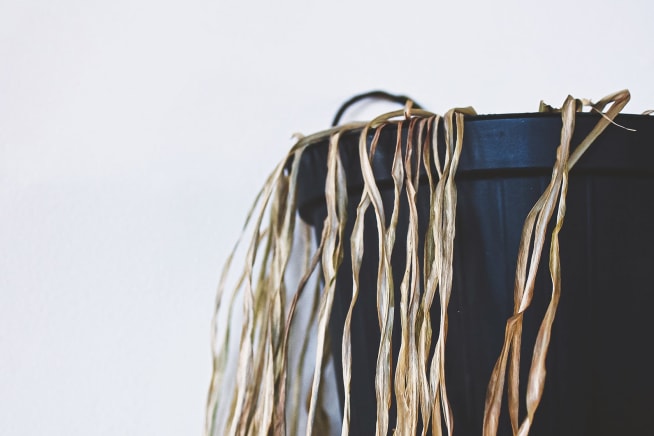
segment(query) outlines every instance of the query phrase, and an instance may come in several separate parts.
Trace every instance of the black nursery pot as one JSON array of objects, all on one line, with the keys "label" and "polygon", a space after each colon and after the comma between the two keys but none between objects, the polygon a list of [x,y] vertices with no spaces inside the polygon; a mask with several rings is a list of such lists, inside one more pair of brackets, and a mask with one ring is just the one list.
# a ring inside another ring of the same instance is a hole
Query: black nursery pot
[{"label": "black nursery pot", "polygon": [[[615,121],[636,131],[632,132],[610,124],[571,170],[565,221],[560,236],[562,291],[547,359],[547,375],[544,393],[530,435],[589,435],[648,434],[654,427],[654,354],[650,351],[654,302],[654,117],[621,114]],[[461,435],[481,434],[485,396],[490,374],[502,347],[506,321],[513,311],[513,292],[518,246],[525,217],[549,182],[562,127],[560,114],[536,114],[466,116],[463,148],[456,177],[458,193],[453,286],[449,310],[449,329],[446,351],[446,382],[454,416],[455,433]],[[352,322],[351,435],[374,435],[376,416],[374,377],[380,335],[376,311],[377,231],[371,210],[365,221],[365,251],[360,279],[361,287]],[[328,143],[324,141],[311,145],[304,153],[300,167],[298,198],[300,216],[320,233],[326,213],[324,195]],[[521,400],[525,389],[534,341],[551,293],[546,244],[535,289],[535,297],[525,316],[521,368]],[[342,328],[352,295],[350,248],[346,242],[343,264],[339,273],[330,326],[333,354],[338,376],[342,378],[341,357]],[[363,186],[360,169],[357,130],[343,135],[339,152],[345,168],[350,196],[346,235],[348,242]],[[398,128],[387,126],[383,131],[372,163],[389,217],[393,202],[393,188],[390,171]],[[392,254],[396,302],[400,301],[399,286],[404,269],[408,211],[405,199],[401,206],[396,243]],[[572,146],[576,146],[600,119],[598,115],[578,112]],[[425,179],[418,191],[420,233],[424,236],[428,219],[429,190]],[[399,306],[397,302],[393,336],[393,361],[397,362],[400,340]],[[506,409],[502,413],[498,435],[512,434]],[[433,303],[434,335],[438,330],[438,302]],[[394,426],[395,408],[392,404],[390,429]],[[341,404],[343,400],[342,383],[339,379]]]}]

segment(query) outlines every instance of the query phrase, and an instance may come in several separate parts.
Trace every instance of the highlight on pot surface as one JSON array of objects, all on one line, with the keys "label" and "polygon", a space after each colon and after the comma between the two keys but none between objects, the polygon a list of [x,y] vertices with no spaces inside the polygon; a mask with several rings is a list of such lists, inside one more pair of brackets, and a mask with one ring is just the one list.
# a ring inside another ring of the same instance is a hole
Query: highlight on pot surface
[{"label": "highlight on pot surface", "polygon": [[[446,434],[593,435],[638,434],[654,425],[651,410],[654,405],[654,359],[645,349],[653,328],[649,311],[654,304],[651,272],[654,266],[654,206],[654,116],[622,113],[631,95],[625,89],[596,101],[568,96],[558,108],[541,102],[539,112],[479,115],[470,107],[453,109],[441,116],[423,109],[409,98],[376,91],[352,97],[338,112],[331,128],[299,139],[271,172],[248,214],[241,237],[225,265],[218,288],[212,328],[213,373],[207,398],[206,435],[388,435]],[[338,123],[349,105],[372,98],[388,99],[405,106],[367,122]],[[243,269],[232,271],[232,259],[239,254]],[[327,400],[326,391],[333,386],[337,399]]]}]

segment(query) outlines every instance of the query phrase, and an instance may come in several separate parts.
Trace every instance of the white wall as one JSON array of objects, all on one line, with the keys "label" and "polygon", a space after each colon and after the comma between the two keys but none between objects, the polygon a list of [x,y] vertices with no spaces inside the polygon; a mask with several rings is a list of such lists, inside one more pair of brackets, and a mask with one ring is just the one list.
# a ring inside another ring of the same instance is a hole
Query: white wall
[{"label": "white wall", "polygon": [[[209,328],[215,289],[220,268],[239,231],[245,213],[264,177],[290,145],[293,132],[311,133],[327,128],[340,103],[356,93],[378,88],[410,95],[430,110],[441,113],[454,106],[472,105],[481,113],[536,111],[540,99],[558,106],[568,94],[595,99],[627,87],[633,96],[626,113],[654,108],[654,51],[651,46],[654,5],[651,1],[445,2],[326,2],[291,0],[273,2],[116,0],[10,1],[0,2],[0,435],[189,435],[202,433],[205,397],[210,375]],[[366,117],[373,113],[352,111],[350,117]]]}]

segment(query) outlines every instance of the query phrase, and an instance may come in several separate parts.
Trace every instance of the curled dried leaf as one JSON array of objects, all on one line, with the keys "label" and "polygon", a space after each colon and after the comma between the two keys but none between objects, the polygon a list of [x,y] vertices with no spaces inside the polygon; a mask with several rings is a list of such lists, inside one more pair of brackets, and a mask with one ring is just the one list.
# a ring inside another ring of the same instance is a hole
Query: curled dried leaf
[{"label": "curled dried leaf", "polygon": [[[324,433],[329,428],[322,387],[325,368],[330,357],[328,328],[338,274],[351,273],[353,283],[341,342],[344,394],[342,435],[349,434],[351,406],[352,319],[361,285],[359,275],[363,264],[365,215],[372,212],[377,232],[377,267],[376,298],[380,340],[375,368],[376,435],[415,435],[421,427],[422,434],[453,434],[455,404],[449,404],[445,368],[449,305],[452,289],[457,200],[456,174],[463,145],[465,115],[475,115],[473,108],[452,109],[442,117],[409,104],[402,110],[384,114],[367,123],[350,123],[308,136],[295,135],[297,142],[272,172],[248,213],[243,231],[226,262],[218,287],[211,331],[213,366],[206,407],[205,435],[297,435],[303,426],[307,435]],[[545,387],[547,350],[561,293],[560,260],[558,236],[565,218],[568,172],[588,148],[629,102],[630,94],[625,89],[596,102],[568,97],[559,109],[541,102],[539,111],[560,113],[564,123],[550,182],[525,219],[516,265],[513,314],[506,322],[504,341],[487,387],[482,433],[489,436],[497,434],[503,395],[507,393],[509,418],[515,435],[528,435]],[[329,141],[325,187],[326,216],[320,240],[313,246],[307,226],[301,223],[300,280],[289,281],[288,268],[296,251],[298,170],[302,151],[318,141]],[[554,228],[549,237],[549,270],[552,283],[549,306],[543,316],[531,356],[522,356],[522,322],[534,296],[534,284],[548,236],[549,223],[555,215]],[[344,133],[359,131],[359,159],[363,187],[349,241],[345,237],[349,197],[346,176],[339,152]],[[383,128],[393,125],[397,132],[391,174],[393,185],[392,205],[385,205],[372,165]],[[401,267],[399,319],[395,320],[395,288],[391,258],[396,243],[401,201],[407,204],[406,262]],[[602,114],[594,128],[573,150],[571,142],[577,113],[585,108]],[[231,263],[247,230],[250,234],[242,265],[231,292],[226,291]],[[429,189],[427,234],[419,235],[418,189]],[[242,303],[243,315],[238,346],[231,341],[233,312],[236,302]],[[519,362],[526,357],[532,362],[526,382],[526,398],[520,399]],[[401,338],[397,362],[393,362],[392,334],[395,321],[400,322]],[[352,271],[340,271],[346,244],[350,247]],[[396,428],[389,429],[389,409],[393,400],[397,406]],[[236,378],[225,378],[229,362],[237,365]],[[291,342],[292,332],[299,329],[303,332],[302,341]],[[438,304],[439,320],[431,322],[432,304]],[[312,366],[306,359],[312,344],[316,347]],[[302,380],[312,373],[311,386],[303,391]],[[438,144],[441,125],[445,143]],[[296,316],[301,309],[309,311],[306,317]],[[300,304],[305,293],[311,298]]]}]

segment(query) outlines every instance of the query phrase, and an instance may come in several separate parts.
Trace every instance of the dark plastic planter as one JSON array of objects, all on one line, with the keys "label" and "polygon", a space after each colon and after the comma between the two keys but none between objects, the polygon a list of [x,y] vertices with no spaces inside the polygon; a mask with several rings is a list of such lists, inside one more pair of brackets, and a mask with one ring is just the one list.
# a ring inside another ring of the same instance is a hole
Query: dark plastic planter
[{"label": "dark plastic planter", "polygon": [[[654,424],[654,353],[650,350],[654,324],[654,116],[620,115],[615,121],[636,130],[632,132],[610,125],[571,171],[565,222],[560,237],[562,269],[562,292],[548,355],[546,387],[530,435],[622,435],[651,434]],[[549,181],[562,126],[560,114],[513,114],[466,117],[463,149],[456,178],[458,194],[453,289],[450,305],[446,368],[448,392],[453,410],[456,435],[481,434],[485,395],[490,374],[502,346],[506,320],[513,312],[513,286],[519,240],[525,217]],[[366,245],[361,274],[361,290],[352,322],[352,396],[351,435],[372,435],[376,430],[374,377],[379,338],[376,309],[377,233],[372,212],[366,222]],[[300,215],[320,233],[325,214],[324,189],[328,145],[326,141],[310,145],[302,158],[298,196]],[[523,392],[535,335],[552,292],[545,248],[533,302],[524,321],[521,387]],[[350,244],[345,244],[346,250],[337,285],[330,329],[337,374],[341,373],[342,328],[351,297]],[[340,152],[346,171],[350,193],[348,239],[362,188],[358,151],[358,131],[343,136]],[[373,164],[389,216],[393,198],[390,172],[397,131],[388,127],[383,131]],[[578,113],[573,148],[599,120],[597,114]],[[420,231],[424,233],[428,215],[428,186],[419,188]],[[404,244],[396,243],[392,259],[398,285],[405,261]],[[406,240],[407,204],[402,205],[396,241]],[[498,435],[511,434],[508,415],[504,409]],[[395,363],[400,343],[399,320],[393,338]],[[391,430],[394,424],[394,404],[391,409]],[[432,321],[438,323],[436,302]]]}]

